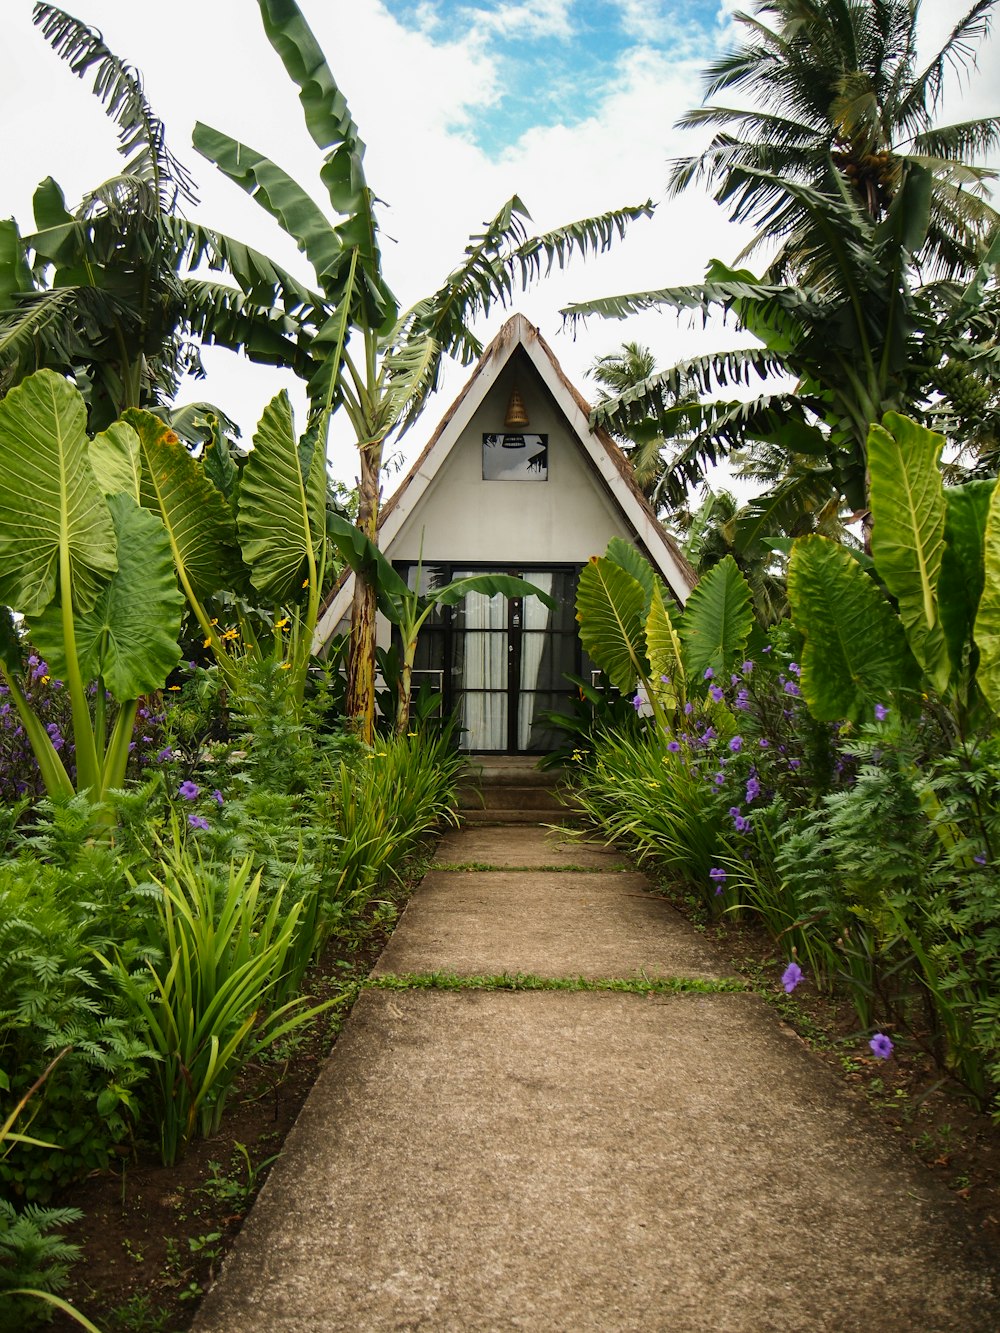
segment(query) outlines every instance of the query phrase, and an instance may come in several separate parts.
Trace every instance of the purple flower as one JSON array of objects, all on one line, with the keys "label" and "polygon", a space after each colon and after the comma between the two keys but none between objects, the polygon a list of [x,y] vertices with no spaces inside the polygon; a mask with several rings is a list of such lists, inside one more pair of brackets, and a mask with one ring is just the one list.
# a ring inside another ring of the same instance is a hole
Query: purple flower
[{"label": "purple flower", "polygon": [[768,654],[772,652],[772,645],[765,645],[762,650],[764,654]]},{"label": "purple flower", "polygon": [[748,659],[743,662],[741,668],[744,675],[752,673],[754,666],[753,661]]},{"label": "purple flower", "polygon": [[689,716],[693,711],[693,705],[690,701],[684,704],[684,713]]},{"label": "purple flower", "polygon": [[224,801],[223,795],[219,789],[215,789],[212,793],[212,798],[220,807],[223,805]]},{"label": "purple flower", "polygon": [[759,781],[755,776],[750,776],[746,784],[746,799],[747,803],[751,803],[760,795],[761,789]]},{"label": "purple flower", "polygon": [[736,708],[742,711],[746,711],[749,707],[749,694],[746,688],[741,688],[737,693],[735,704]]},{"label": "purple flower", "polygon": [[[880,703],[876,703],[874,709],[875,719],[880,722],[885,720],[889,711],[888,707]],[[891,1042],[890,1044],[890,1054],[891,1052]]]},{"label": "purple flower", "polygon": [[740,676],[734,673],[730,677],[731,685],[737,685],[740,680]]},{"label": "purple flower", "polygon": [[672,753],[678,753],[681,748],[679,742],[675,740],[671,740],[667,746],[668,751]]},{"label": "purple flower", "polygon": [[742,739],[738,734],[737,736],[732,737],[728,744],[728,749],[734,753],[739,753],[742,748],[743,743]]},{"label": "purple flower", "polygon": [[721,702],[724,697],[724,691],[719,687],[715,685],[711,685],[709,691],[712,699],[717,703]]},{"label": "purple flower", "polygon": [[641,710],[643,702],[641,695],[637,693],[633,698],[632,703],[637,713]]},{"label": "purple flower", "polygon": [[703,679],[710,680],[714,679],[714,671],[712,667],[707,667],[704,672]]},{"label": "purple flower", "polygon": [[746,833],[750,826],[750,819],[741,815],[737,815],[734,819],[734,831],[740,834]]},{"label": "purple flower", "polygon": [[791,994],[803,979],[803,974],[801,968],[796,962],[792,961],[787,966],[782,976],[782,982],[784,989],[787,994]]},{"label": "purple flower", "polygon": [[709,874],[711,880],[716,884],[715,892],[716,896],[722,893],[727,876],[725,870],[720,868],[711,868]]},{"label": "purple flower", "polygon": [[172,758],[173,752],[171,748],[167,747],[157,753],[156,757],[159,762],[166,762]]},{"label": "purple flower", "polygon": [[723,772],[719,771],[714,774],[713,782],[716,786],[720,786],[724,784],[725,776]]},{"label": "purple flower", "polygon": [[975,864],[982,866],[986,864],[986,856],[981,853],[974,855],[973,859]]},{"label": "purple flower", "polygon": [[800,766],[801,761],[797,758],[790,758],[788,761],[789,768],[793,770],[797,770]]},{"label": "purple flower", "polygon": [[894,1044],[888,1036],[882,1033],[876,1033],[870,1040],[868,1044],[871,1050],[876,1057],[880,1059],[887,1060],[892,1056],[894,1048]]},{"label": "purple flower", "polygon": [[801,669],[799,665],[794,662],[790,662],[788,668],[790,672],[797,676],[801,675]]},{"label": "purple flower", "polygon": [[195,830],[209,830],[210,826],[208,821],[204,818],[195,814],[188,815],[188,823],[191,828]]},{"label": "purple flower", "polygon": [[716,730],[711,726],[707,726],[702,734],[701,739],[706,743],[715,739],[717,735]]},{"label": "purple flower", "polygon": [[785,682],[783,687],[784,693],[795,696],[799,696],[801,692],[796,682],[789,680]]},{"label": "purple flower", "polygon": [[197,798],[199,794],[199,788],[192,780],[186,780],[179,786],[178,793],[184,800],[193,800]]}]

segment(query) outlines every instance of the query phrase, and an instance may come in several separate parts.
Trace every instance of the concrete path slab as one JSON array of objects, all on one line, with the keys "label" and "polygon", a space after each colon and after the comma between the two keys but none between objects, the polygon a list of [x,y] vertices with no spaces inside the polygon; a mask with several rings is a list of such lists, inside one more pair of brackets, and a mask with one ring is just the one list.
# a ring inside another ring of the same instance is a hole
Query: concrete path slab
[{"label": "concrete path slab", "polygon": [[851,1097],[754,996],[738,995],[655,997],[585,993],[409,992],[363,994],[194,1327],[201,1333],[331,1333],[335,1331],[432,1330],[448,1333],[651,1330],[675,1333],[985,1333],[1000,1326],[1000,1309],[986,1260],[963,1227],[955,1202],[872,1133]]},{"label": "concrete path slab", "polygon": [[468,976],[523,972],[549,977],[687,977],[716,979],[721,976],[717,957],[701,937],[666,900],[649,892],[646,877],[636,873],[563,872],[537,873],[430,871],[406,909],[378,963],[376,972],[412,973],[445,970]]},{"label": "concrete path slab", "polygon": [[600,868],[609,870],[629,868],[626,858],[616,850],[597,841],[568,838],[559,830],[531,824],[517,829],[513,837],[508,827],[485,825],[451,831],[443,837],[434,859],[434,865],[477,864],[500,868],[525,867],[571,867]]}]

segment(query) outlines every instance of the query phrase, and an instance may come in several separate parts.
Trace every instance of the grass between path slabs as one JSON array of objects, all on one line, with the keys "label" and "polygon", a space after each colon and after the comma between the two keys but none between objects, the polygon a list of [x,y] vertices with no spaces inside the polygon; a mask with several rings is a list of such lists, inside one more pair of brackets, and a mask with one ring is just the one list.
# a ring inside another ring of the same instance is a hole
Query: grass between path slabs
[{"label": "grass between path slabs", "polygon": [[485,862],[470,861],[451,863],[432,863],[429,868],[434,871],[463,872],[536,873],[591,873],[595,874],[614,873],[625,873],[632,868],[624,864],[617,864],[613,866],[591,866],[575,864],[547,864],[524,866],[501,865]]},{"label": "grass between path slabs", "polygon": [[382,974],[366,979],[364,988],[395,990],[551,991],[628,993],[641,995],[694,993],[707,994],[744,992],[749,989],[745,983],[734,979],[712,980],[681,977],[655,978],[603,978],[563,977],[551,978],[522,973],[462,976],[449,971],[407,974]]}]

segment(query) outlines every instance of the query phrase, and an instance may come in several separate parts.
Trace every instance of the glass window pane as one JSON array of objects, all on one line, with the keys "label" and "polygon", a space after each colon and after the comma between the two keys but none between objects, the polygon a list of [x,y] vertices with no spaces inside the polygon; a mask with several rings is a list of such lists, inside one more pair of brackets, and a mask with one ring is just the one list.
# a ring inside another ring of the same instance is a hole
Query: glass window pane
[{"label": "glass window pane", "polygon": [[507,695],[499,692],[470,690],[462,693],[458,701],[458,713],[462,728],[459,745],[463,751],[507,751]]},{"label": "glass window pane", "polygon": [[524,689],[567,690],[571,687],[564,677],[567,672],[576,674],[576,636],[556,634],[525,633],[522,638],[520,687]]},{"label": "glass window pane", "polygon": [[541,714],[548,710],[565,713],[569,711],[566,692],[538,692],[521,694],[520,699],[519,734],[519,748],[523,750],[546,751],[554,749],[566,741],[565,733],[560,733],[557,728],[543,719]]}]

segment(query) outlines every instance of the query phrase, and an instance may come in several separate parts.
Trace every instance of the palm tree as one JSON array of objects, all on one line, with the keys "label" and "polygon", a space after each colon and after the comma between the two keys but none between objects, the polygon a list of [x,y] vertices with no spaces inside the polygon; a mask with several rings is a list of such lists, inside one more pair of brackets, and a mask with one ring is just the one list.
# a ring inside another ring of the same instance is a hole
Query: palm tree
[{"label": "palm tree", "polygon": [[755,616],[765,628],[777,623],[787,611],[787,595],[781,558],[771,547],[761,541],[741,545],[738,540],[740,519],[746,512],[732,491],[706,486],[696,507],[682,507],[672,515],[669,526],[678,536],[679,545],[700,578],[728,556],[732,557],[749,585]]},{"label": "palm tree", "polygon": [[[325,159],[320,174],[336,221],[331,221],[308,192],[261,152],[199,122],[194,134],[194,147],[247,192],[292,236],[314,269],[320,295],[313,309],[302,314],[296,336],[311,403],[311,427],[322,441],[331,412],[341,408],[351,422],[359,452],[360,478],[357,524],[361,537],[376,544],[383,456],[390,435],[410,427],[435,387],[446,356],[468,364],[482,352],[472,321],[556,264],[561,267],[575,251],[583,255],[607,248],[632,220],[651,212],[650,202],[575,222],[530,238],[525,225],[530,215],[516,195],[469,242],[461,262],[434,293],[402,312],[383,274],[374,193],[368,186],[363,165],[364,145],[324,55],[294,0],[258,0],[265,33],[298,90],[307,129]],[[367,741],[372,736],[374,705],[376,591],[373,570],[364,568],[356,575],[348,674],[348,712]]]},{"label": "palm tree", "polygon": [[966,71],[975,61],[975,47],[988,35],[996,0],[976,0],[931,59],[918,65],[917,34],[920,0],[757,0],[752,13],[734,15],[747,36],[742,46],[710,65],[704,77],[707,98],[729,91],[749,99],[749,107],[712,104],[688,112],[678,124],[691,127],[713,126],[717,132],[703,153],[674,161],[669,187],[676,193],[696,180],[706,180],[734,219],[756,223],[759,231],[740,259],[762,245],[778,242],[779,250],[766,276],[777,281],[796,275],[815,284],[822,273],[806,240],[811,221],[790,183],[846,198],[876,223],[886,217],[914,166],[930,173],[932,184],[929,225],[914,259],[938,276],[970,276],[981,258],[983,239],[996,228],[1000,216],[986,200],[988,185],[997,173],[973,161],[1000,143],[1000,117],[992,116],[945,126],[935,125],[947,71]]},{"label": "palm tree", "polygon": [[[597,357],[587,373],[598,386],[598,401],[602,403],[612,400],[644,384],[656,371],[655,357],[650,349],[634,341],[624,341],[617,350]],[[627,431],[615,430],[615,437],[632,466],[636,481],[646,498],[655,504],[658,484],[663,472],[663,437],[653,421],[642,423],[631,423]]]}]

